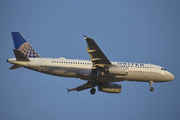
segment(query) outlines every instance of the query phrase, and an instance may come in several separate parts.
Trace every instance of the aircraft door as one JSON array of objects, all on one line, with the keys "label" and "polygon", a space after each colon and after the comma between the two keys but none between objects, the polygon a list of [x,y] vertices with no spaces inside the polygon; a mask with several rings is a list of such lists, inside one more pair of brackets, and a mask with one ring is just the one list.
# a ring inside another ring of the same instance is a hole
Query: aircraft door
[{"label": "aircraft door", "polygon": [[156,67],[153,65],[150,66],[150,71],[152,72],[156,72]]},{"label": "aircraft door", "polygon": [[150,71],[151,76],[150,77],[152,81],[153,81],[156,76],[155,71],[156,73],[156,66],[152,65],[150,65],[150,67],[151,73]]},{"label": "aircraft door", "polygon": [[43,66],[41,67],[46,66],[46,60],[47,59],[43,58],[41,60],[41,66]]}]

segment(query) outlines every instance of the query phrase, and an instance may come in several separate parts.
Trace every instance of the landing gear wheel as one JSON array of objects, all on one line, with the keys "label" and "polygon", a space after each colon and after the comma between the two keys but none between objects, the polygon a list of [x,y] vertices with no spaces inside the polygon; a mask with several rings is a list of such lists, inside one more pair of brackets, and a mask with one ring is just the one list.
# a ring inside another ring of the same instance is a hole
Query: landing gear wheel
[{"label": "landing gear wheel", "polygon": [[154,89],[152,86],[150,89],[151,93]]},{"label": "landing gear wheel", "polygon": [[91,94],[94,95],[96,91],[97,90],[93,87],[90,91]]},{"label": "landing gear wheel", "polygon": [[153,82],[154,81],[150,81],[149,83],[150,85],[150,90],[151,92],[155,89],[152,87]]}]

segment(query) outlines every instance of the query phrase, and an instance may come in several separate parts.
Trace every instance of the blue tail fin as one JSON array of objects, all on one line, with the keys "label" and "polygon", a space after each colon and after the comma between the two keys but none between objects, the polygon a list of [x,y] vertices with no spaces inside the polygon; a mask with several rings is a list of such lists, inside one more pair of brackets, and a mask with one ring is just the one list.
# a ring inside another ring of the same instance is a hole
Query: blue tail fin
[{"label": "blue tail fin", "polygon": [[12,32],[12,35],[14,43],[15,49],[17,49],[21,51],[26,57],[31,58],[40,58],[40,55],[38,54],[37,53],[24,37],[23,37],[21,33],[17,32]]}]

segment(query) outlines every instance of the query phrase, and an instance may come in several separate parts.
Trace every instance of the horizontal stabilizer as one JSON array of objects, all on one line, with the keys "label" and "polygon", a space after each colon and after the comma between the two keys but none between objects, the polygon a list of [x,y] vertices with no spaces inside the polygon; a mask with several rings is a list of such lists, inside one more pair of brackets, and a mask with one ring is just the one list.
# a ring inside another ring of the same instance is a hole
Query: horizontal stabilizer
[{"label": "horizontal stabilizer", "polygon": [[8,69],[16,69],[22,67],[20,66],[15,64],[10,68]]},{"label": "horizontal stabilizer", "polygon": [[15,56],[17,61],[30,61],[21,51],[17,49],[13,49]]}]

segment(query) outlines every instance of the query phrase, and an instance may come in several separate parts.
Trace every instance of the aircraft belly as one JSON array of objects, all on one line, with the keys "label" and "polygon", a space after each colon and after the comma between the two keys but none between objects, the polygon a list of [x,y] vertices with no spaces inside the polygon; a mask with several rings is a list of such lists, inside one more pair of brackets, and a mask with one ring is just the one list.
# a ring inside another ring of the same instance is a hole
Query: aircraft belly
[{"label": "aircraft belly", "polygon": [[44,67],[42,67],[38,66],[40,67],[34,66],[30,66],[32,67],[26,67],[29,69],[44,73],[58,76],[67,77],[78,77],[78,71],[81,71],[78,69],[73,68],[59,67],[46,67],[48,66]]},{"label": "aircraft belly", "polygon": [[78,73],[83,70],[85,69],[77,68],[61,67],[50,67],[48,71],[49,72],[52,74],[59,75],[57,76],[70,77],[78,77]]},{"label": "aircraft belly", "polygon": [[152,80],[155,82],[163,82],[168,81],[168,79],[167,75],[159,72],[154,72],[153,75],[155,79]]},{"label": "aircraft belly", "polygon": [[151,72],[149,71],[129,71],[128,73],[127,80],[132,81],[144,81],[144,82],[148,81],[153,80],[153,77]]},{"label": "aircraft belly", "polygon": [[[139,71],[128,71],[128,75],[127,76],[109,75],[102,75],[100,76],[98,81],[101,82],[115,82],[127,80],[128,81],[134,81],[147,82],[151,81],[158,82],[164,82],[164,81],[167,77],[167,76],[157,72]],[[24,67],[26,68],[40,72],[57,76],[66,77],[72,77],[79,78],[84,80],[93,81],[94,76],[91,75],[91,69],[76,68],[60,67],[50,67],[44,66],[46,67],[38,66],[30,66],[28,67]]]},{"label": "aircraft belly", "polygon": [[167,77],[166,76],[162,74],[157,72],[145,71],[129,71],[128,74],[127,78],[125,79],[129,81],[134,81],[147,82],[151,81],[158,82],[164,82]]},{"label": "aircraft belly", "polygon": [[118,82],[126,80],[125,79],[125,77],[120,78],[115,76],[107,77],[102,76],[104,77],[100,77],[99,82]]}]

